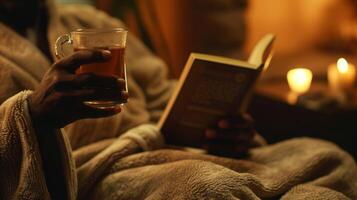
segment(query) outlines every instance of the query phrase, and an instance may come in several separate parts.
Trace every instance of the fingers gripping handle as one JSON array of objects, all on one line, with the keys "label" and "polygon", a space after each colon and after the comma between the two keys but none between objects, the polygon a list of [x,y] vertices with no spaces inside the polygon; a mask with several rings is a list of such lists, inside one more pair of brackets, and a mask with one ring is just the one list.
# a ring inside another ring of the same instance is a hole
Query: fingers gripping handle
[{"label": "fingers gripping handle", "polygon": [[65,49],[66,46],[72,46],[73,42],[73,41],[70,34],[65,34],[61,36],[56,40],[55,47],[55,54],[57,59],[61,59],[67,56],[69,54],[66,54]]}]

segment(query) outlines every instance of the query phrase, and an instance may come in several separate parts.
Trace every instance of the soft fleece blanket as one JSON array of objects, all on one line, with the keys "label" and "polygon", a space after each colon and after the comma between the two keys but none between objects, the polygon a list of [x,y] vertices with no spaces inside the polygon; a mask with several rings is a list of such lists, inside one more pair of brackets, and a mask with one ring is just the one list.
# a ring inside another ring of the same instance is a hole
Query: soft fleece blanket
[{"label": "soft fleece blanket", "polygon": [[[78,149],[73,154],[76,159],[78,182],[75,175],[73,161],[70,154],[71,149],[64,134],[58,133],[58,140],[63,152],[59,156],[64,164],[64,169],[67,180],[68,199],[210,199],[353,199],[357,199],[357,171],[355,161],[346,153],[333,144],[325,141],[305,138],[294,139],[268,146],[252,149],[248,158],[244,160],[237,160],[212,156],[183,150],[164,149],[164,141],[154,125],[142,125],[132,129],[116,139],[104,140]],[[30,92],[22,92],[3,103],[0,108],[1,115],[0,134],[0,176],[0,194],[2,199],[50,199],[41,165],[41,159],[35,134],[32,128],[27,106],[26,98]]]},{"label": "soft fleece blanket", "polygon": [[[308,138],[298,138],[272,145],[251,149],[249,157],[243,160],[238,160],[213,156],[189,151],[166,149],[153,150],[164,147],[159,133],[153,125],[143,125],[123,135],[103,151],[90,159],[85,157],[96,151],[100,144],[88,146],[78,150],[74,155],[77,159],[79,180],[79,193],[81,198],[96,199],[248,199],[353,199],[357,199],[357,170],[355,162],[349,155],[330,142]],[[146,151],[139,154],[140,149]]]},{"label": "soft fleece blanket", "polygon": [[[188,151],[168,149],[154,125],[139,125],[156,121],[159,116],[170,94],[173,83],[165,78],[165,65],[151,54],[135,37],[129,37],[127,56],[131,100],[125,107],[123,113],[115,117],[96,120],[84,120],[72,124],[62,131],[56,130],[49,134],[54,134],[61,151],[59,155],[53,155],[61,160],[68,195],[68,199],[240,199],[276,198],[291,199],[357,199],[356,188],[357,173],[355,161],[346,153],[331,143],[312,139],[295,139],[269,146],[252,149],[249,156],[244,160],[238,160],[216,157]],[[31,91],[21,92],[19,91],[36,88],[43,74],[51,66],[51,62],[35,46],[5,25],[0,23],[0,122],[0,199],[50,199],[42,166],[46,161],[41,158],[36,134],[33,130],[27,107],[27,97]],[[78,28],[94,28],[123,26],[119,22],[90,7],[82,6],[69,6],[58,9],[48,0],[49,11],[51,16],[48,35],[50,47],[59,35]],[[69,142],[74,150],[72,152]]]}]

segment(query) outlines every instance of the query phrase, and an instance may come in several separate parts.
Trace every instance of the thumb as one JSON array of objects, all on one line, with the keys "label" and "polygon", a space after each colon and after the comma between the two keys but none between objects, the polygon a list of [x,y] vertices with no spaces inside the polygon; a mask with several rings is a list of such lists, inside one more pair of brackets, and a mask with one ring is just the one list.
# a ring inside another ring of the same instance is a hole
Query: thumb
[{"label": "thumb", "polygon": [[70,73],[74,73],[75,72],[77,68],[84,64],[97,63],[105,62],[111,58],[111,52],[107,50],[80,50],[71,55],[67,57],[62,59],[55,64],[54,67],[60,70],[62,70],[66,71]]}]

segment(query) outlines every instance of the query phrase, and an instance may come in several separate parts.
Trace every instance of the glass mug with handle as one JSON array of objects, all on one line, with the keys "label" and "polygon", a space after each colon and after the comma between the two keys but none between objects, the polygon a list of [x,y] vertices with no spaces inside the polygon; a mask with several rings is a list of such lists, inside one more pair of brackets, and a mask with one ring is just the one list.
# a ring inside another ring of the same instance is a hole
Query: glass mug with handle
[{"label": "glass mug with handle", "polygon": [[[128,91],[126,74],[125,53],[126,44],[127,30],[120,28],[114,28],[112,29],[78,29],[68,34],[63,35],[58,38],[55,45],[55,53],[58,58],[63,58],[71,52],[80,51],[78,50],[98,49],[109,50],[112,56],[109,60],[103,63],[97,63],[81,65],[75,74],[90,73],[107,76],[114,76],[125,80],[125,90]],[[99,109],[113,109],[126,102],[93,100],[84,102],[85,105]]]}]

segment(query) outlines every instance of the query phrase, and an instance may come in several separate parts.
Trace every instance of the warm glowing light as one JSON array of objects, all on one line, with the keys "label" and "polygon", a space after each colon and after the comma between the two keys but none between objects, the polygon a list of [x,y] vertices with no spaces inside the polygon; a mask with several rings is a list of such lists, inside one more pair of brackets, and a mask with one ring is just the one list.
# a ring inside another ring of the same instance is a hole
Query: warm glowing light
[{"label": "warm glowing light", "polygon": [[335,93],[345,93],[351,91],[351,90],[354,86],[356,75],[356,67],[352,64],[347,62],[347,60],[343,58],[340,58],[337,63],[329,65],[328,70],[328,79],[330,87]]},{"label": "warm glowing light", "polygon": [[312,80],[313,76],[311,71],[309,69],[303,68],[295,68],[297,69],[290,70],[287,75],[288,84],[289,84],[291,90],[296,93],[300,94],[304,93],[308,91],[311,85]]},{"label": "warm glowing light", "polygon": [[347,73],[349,69],[349,65],[346,59],[342,58],[340,58],[337,63],[337,68],[340,73]]}]

